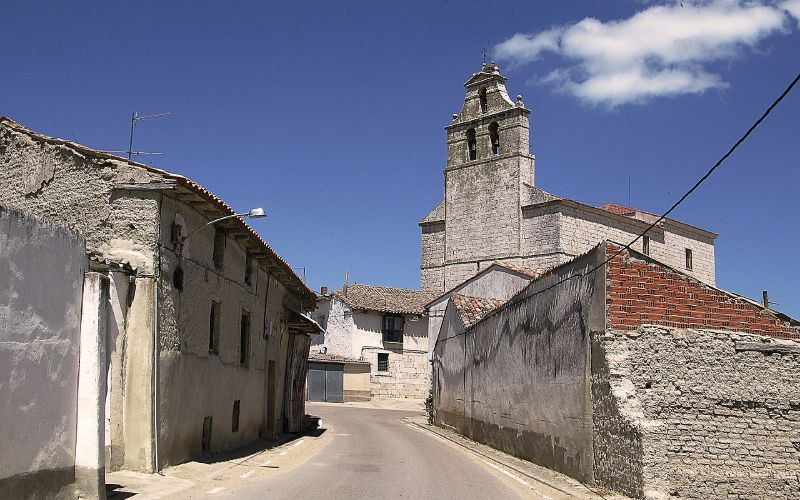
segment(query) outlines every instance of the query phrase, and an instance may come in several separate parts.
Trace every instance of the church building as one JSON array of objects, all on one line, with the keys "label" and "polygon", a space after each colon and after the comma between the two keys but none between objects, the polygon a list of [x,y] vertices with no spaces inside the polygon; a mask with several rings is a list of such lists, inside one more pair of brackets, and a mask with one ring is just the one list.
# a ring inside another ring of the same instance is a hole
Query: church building
[{"label": "church building", "polygon": [[[553,195],[534,186],[535,156],[530,152],[529,125],[530,110],[526,108],[519,94],[514,102],[509,96],[497,65],[490,61],[464,84],[467,91],[462,109],[447,127],[447,163],[444,169],[445,189],[443,201],[421,221],[421,290],[440,293],[449,290],[497,262],[535,269],[549,269],[586,252],[605,239],[627,244],[655,221],[659,216],[619,205],[596,207]],[[714,242],[718,234],[671,219],[666,219],[635,244],[633,248],[711,285],[715,284]]]}]

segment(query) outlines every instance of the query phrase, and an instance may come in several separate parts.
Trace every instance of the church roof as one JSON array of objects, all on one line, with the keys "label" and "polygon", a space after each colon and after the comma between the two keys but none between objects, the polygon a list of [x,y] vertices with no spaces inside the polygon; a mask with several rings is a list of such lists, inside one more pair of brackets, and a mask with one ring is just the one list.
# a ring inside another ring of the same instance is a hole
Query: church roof
[{"label": "church roof", "polygon": [[491,312],[503,305],[505,301],[499,299],[489,298],[480,298],[456,294],[451,297],[454,306],[465,328],[469,328],[478,322]]},{"label": "church roof", "polygon": [[427,292],[415,290],[358,284],[348,286],[345,290],[336,291],[333,294],[355,309],[363,309],[390,313],[423,315],[425,304],[434,297],[435,292]]},{"label": "church roof", "polygon": [[445,205],[444,200],[438,204],[419,224],[425,224],[444,221],[445,219]]}]

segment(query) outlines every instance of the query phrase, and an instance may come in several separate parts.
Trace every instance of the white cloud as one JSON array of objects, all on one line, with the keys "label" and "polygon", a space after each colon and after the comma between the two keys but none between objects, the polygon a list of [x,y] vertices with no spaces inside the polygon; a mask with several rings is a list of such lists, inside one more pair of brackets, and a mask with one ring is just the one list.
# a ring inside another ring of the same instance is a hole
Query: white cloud
[{"label": "white cloud", "polygon": [[788,31],[788,15],[800,20],[800,0],[787,0],[779,4],[734,0],[713,0],[695,3],[685,0],[682,6],[679,2],[649,7],[626,19],[603,22],[592,18],[586,18],[574,24],[555,28],[536,34],[517,34],[494,47],[495,57],[518,66],[538,59],[549,53],[560,55],[569,63],[542,79],[588,102],[615,105],[641,101],[656,97],[705,92],[709,89],[726,87],[726,83],[706,66],[713,62],[734,58],[742,49],[755,47],[761,40],[775,33]]}]

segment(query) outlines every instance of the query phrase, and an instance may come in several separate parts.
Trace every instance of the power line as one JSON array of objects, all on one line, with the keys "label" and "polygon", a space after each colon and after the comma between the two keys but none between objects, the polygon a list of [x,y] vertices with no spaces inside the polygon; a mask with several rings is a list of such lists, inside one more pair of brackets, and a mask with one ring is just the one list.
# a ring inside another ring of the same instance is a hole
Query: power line
[{"label": "power line", "polygon": [[[514,302],[510,302],[505,305],[511,305],[522,300],[526,300],[549,290],[567,281],[588,276],[607,264],[626,250],[630,250],[631,246],[664,220],[667,216],[693,193],[704,181],[708,179],[711,175],[751,134],[786,96],[800,80],[800,72],[780,95],[719,160],[679,199],[664,213],[631,241],[601,263],[595,266],[586,272],[571,275],[545,288]],[[466,334],[466,330],[458,334],[443,338],[437,338],[434,349],[440,342]]]}]

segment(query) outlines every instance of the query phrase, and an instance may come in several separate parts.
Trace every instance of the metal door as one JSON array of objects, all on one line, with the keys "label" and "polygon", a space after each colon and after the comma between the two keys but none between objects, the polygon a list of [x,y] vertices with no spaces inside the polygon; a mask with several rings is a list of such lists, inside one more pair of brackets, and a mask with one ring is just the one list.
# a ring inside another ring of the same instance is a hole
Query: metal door
[{"label": "metal door", "polygon": [[325,401],[326,373],[325,364],[321,363],[309,363],[308,380],[308,401]]},{"label": "metal door", "polygon": [[326,369],[326,401],[331,402],[339,403],[343,402],[343,365],[339,364],[327,364]]}]

